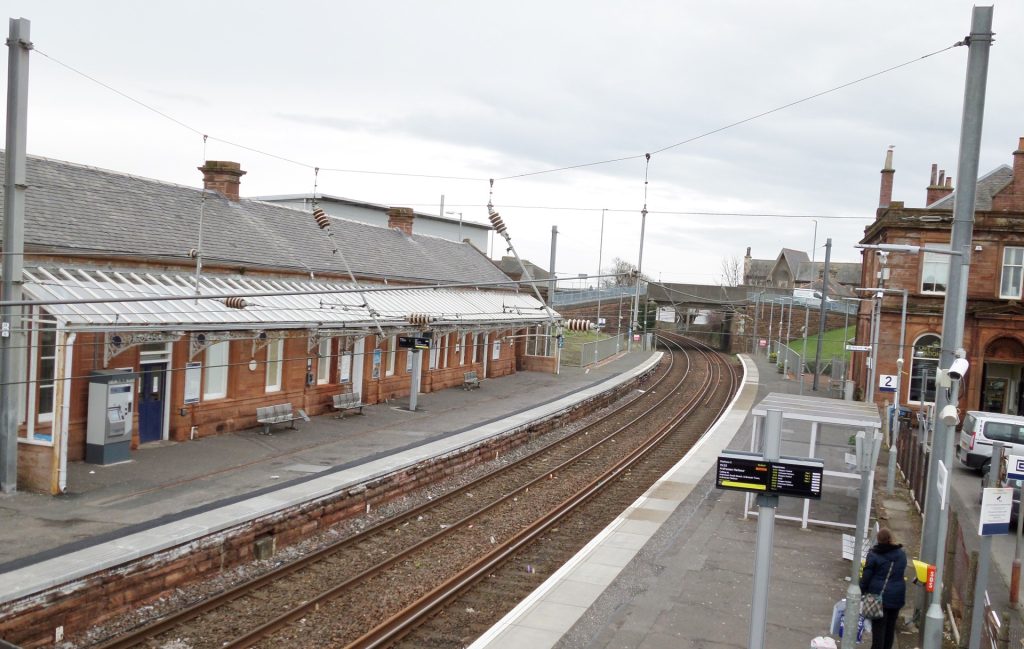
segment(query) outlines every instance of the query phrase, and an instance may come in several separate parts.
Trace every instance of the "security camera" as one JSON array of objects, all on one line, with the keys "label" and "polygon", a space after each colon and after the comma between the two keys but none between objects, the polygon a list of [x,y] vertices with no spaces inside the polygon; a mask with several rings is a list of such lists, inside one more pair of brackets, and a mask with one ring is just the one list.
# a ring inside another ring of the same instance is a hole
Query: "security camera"
[{"label": "security camera", "polygon": [[963,376],[967,373],[969,366],[968,361],[964,358],[957,358],[952,363],[948,371],[950,378],[954,380],[962,380]]},{"label": "security camera", "polygon": [[944,406],[940,414],[940,417],[943,423],[948,426],[955,426],[959,421],[957,409],[953,404],[949,404]]}]

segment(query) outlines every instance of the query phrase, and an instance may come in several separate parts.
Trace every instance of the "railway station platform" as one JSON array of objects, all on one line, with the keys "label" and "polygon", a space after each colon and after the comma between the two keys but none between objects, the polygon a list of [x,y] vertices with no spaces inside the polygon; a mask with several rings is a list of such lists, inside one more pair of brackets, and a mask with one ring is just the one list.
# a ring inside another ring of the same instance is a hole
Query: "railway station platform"
[{"label": "railway station platform", "polygon": [[[800,394],[800,383],[779,373],[764,357],[743,356],[747,379],[730,410],[685,458],[579,553],[473,644],[470,649],[554,648],[561,649],[679,649],[692,648],[741,649],[748,646],[757,527],[757,516],[746,514],[745,494],[715,488],[715,458],[722,449],[743,450],[749,449],[754,406],[770,395]],[[846,596],[851,563],[843,558],[843,533],[852,534],[852,529],[782,519],[787,514],[798,514],[803,500],[781,498],[776,517],[764,647],[775,649],[808,646],[813,638],[829,634],[834,604]],[[824,488],[841,494],[821,509],[830,521],[856,521],[856,486],[827,471],[849,448],[850,430],[824,427],[814,456],[827,458]],[[919,516],[900,489],[891,497],[884,496],[885,450],[876,469],[875,511],[913,557],[920,533]],[[783,425],[782,454],[804,455],[812,424],[786,419]],[[915,647],[916,632],[905,623],[897,633],[896,647]],[[808,396],[828,396],[811,390],[809,381],[802,393]],[[912,613],[910,604],[901,613],[906,617]]]},{"label": "railway station platform", "polygon": [[[292,430],[278,426],[270,437],[251,431],[134,450],[131,463],[108,466],[71,464],[68,495],[55,498],[24,493],[0,496],[0,605],[130,557],[186,539],[344,484],[354,484],[525,422],[549,416],[643,373],[657,361],[658,354],[638,351],[589,370],[565,367],[559,376],[529,372],[484,382],[480,391],[449,390],[420,396],[421,411],[410,412],[398,402],[367,407],[365,416],[319,417]],[[660,648],[747,646],[757,517],[744,517],[744,494],[716,490],[713,468],[684,459],[672,472],[673,480],[655,487],[505,618],[472,645],[474,649],[515,647]],[[828,632],[833,604],[845,594],[851,564],[842,558],[841,530],[776,520],[766,647],[799,647]],[[747,379],[727,414],[691,454],[716,455],[721,448],[748,449],[751,431],[751,410],[766,394],[799,392],[799,385],[778,373],[764,358],[743,357]],[[890,512],[887,522],[900,542],[915,541],[914,516],[897,497],[880,499],[877,509]],[[787,422],[783,446],[808,432]],[[897,646],[912,647],[912,635],[902,635]],[[851,511],[836,511],[833,516],[853,519]]]},{"label": "railway station platform", "polygon": [[449,452],[478,440],[560,413],[587,399],[626,382],[656,365],[662,352],[627,353],[592,368],[562,368],[558,375],[527,371],[483,382],[478,390],[452,389],[420,395],[416,412],[409,411],[407,398],[363,408],[364,415],[350,414],[339,420],[328,414],[298,423],[295,431],[279,423],[268,437],[256,429],[180,443],[157,443],[132,451],[130,462],[108,465],[69,463],[68,494],[56,497],[28,493],[0,494],[0,604],[238,524],[250,519],[392,472],[398,468]]}]

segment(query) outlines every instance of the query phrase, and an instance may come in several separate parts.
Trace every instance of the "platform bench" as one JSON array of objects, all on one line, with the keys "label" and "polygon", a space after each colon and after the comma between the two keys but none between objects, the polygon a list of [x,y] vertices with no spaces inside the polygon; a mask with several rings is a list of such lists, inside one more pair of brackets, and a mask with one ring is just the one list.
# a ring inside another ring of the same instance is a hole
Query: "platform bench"
[{"label": "platform bench", "polygon": [[469,390],[480,387],[480,382],[475,371],[464,372],[464,377],[463,390]]},{"label": "platform bench", "polygon": [[333,408],[340,412],[334,417],[339,419],[344,417],[345,412],[349,410],[358,410],[360,415],[362,415],[362,409],[364,406],[358,393],[345,393],[341,394],[333,395]]},{"label": "platform bench", "polygon": [[285,403],[271,406],[257,407],[256,412],[257,422],[263,424],[263,434],[269,435],[271,430],[272,425],[280,423],[290,423],[290,428],[295,429],[294,422],[301,419],[309,423],[310,419],[303,409],[294,411],[291,403]]}]

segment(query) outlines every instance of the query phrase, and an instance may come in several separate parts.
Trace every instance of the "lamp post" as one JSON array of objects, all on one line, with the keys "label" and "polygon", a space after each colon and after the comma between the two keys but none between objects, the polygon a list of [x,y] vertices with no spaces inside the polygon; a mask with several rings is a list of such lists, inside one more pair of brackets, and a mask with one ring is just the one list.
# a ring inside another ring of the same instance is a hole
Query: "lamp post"
[{"label": "lamp post", "polygon": [[462,223],[463,221],[463,213],[454,211],[448,211],[444,213],[449,215],[453,215],[457,214],[459,217],[459,242],[462,243],[463,239]]},{"label": "lamp post", "polygon": [[[894,491],[896,460],[894,450],[898,441],[898,437],[900,430],[899,412],[901,399],[901,386],[902,370],[904,363],[904,354],[908,292],[906,288],[901,289],[891,288],[857,288],[856,291],[871,291],[877,294],[891,293],[902,294],[902,300],[901,323],[896,364],[897,368],[894,403],[894,409],[895,415],[889,442],[889,459],[886,489],[887,495],[892,495]],[[881,303],[879,309],[879,330],[881,323]],[[874,351],[877,361],[877,346]]]}]

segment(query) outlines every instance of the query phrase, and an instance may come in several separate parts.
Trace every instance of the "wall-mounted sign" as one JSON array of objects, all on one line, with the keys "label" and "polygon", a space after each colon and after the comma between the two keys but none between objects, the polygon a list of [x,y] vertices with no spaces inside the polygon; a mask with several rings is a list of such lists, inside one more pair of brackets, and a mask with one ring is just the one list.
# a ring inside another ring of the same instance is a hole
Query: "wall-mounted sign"
[{"label": "wall-mounted sign", "polygon": [[398,336],[398,347],[401,348],[423,349],[425,350],[430,348],[430,338],[426,337],[412,337]]},{"label": "wall-mounted sign", "polygon": [[879,391],[884,392],[896,392],[896,375],[879,375]]}]

